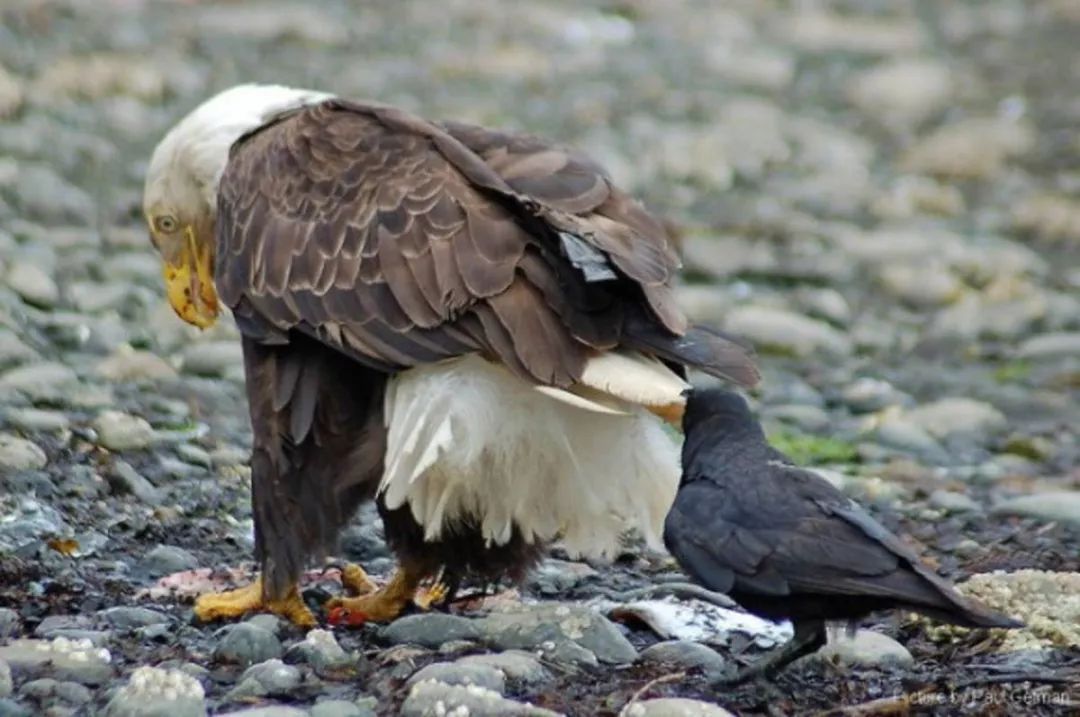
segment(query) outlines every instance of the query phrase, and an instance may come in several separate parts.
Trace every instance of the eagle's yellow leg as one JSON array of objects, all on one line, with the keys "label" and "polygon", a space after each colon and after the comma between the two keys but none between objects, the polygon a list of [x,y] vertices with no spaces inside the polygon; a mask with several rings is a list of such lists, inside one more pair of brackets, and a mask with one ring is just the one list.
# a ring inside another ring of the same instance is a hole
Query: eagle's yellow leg
[{"label": "eagle's yellow leg", "polygon": [[326,604],[332,622],[358,625],[367,622],[389,622],[399,616],[411,603],[424,610],[440,602],[446,596],[447,588],[439,582],[427,588],[420,586],[426,576],[401,566],[383,587],[377,588],[360,566],[349,564],[342,569],[342,582],[347,591],[359,594],[353,597],[340,597],[329,600]]},{"label": "eagle's yellow leg", "polygon": [[270,612],[291,622],[299,627],[306,628],[314,627],[317,623],[314,615],[302,600],[298,586],[292,586],[284,598],[276,600],[267,600],[263,598],[261,577],[250,585],[230,591],[202,595],[195,602],[194,613],[198,620],[205,622],[218,620],[238,618],[250,612]]}]

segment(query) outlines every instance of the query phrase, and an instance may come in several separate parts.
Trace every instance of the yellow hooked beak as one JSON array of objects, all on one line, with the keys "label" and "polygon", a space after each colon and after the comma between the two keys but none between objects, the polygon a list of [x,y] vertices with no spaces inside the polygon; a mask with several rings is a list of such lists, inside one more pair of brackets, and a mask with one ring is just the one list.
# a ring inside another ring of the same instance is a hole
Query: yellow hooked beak
[{"label": "yellow hooked beak", "polygon": [[163,267],[163,273],[169,302],[179,317],[185,321],[200,328],[208,328],[215,323],[219,309],[217,294],[213,283],[211,247],[207,244],[200,245],[196,240],[194,228],[189,226],[184,229],[183,245],[180,250],[177,263],[166,261]]}]

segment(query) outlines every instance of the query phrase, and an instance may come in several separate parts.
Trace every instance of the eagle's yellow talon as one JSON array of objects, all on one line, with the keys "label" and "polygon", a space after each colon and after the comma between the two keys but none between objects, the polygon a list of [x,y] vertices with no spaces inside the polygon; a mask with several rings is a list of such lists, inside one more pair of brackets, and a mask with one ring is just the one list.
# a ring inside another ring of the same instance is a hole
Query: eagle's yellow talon
[{"label": "eagle's yellow talon", "polygon": [[314,627],[317,623],[314,615],[302,600],[298,588],[294,586],[282,600],[263,600],[261,578],[250,585],[233,590],[217,593],[206,594],[197,598],[194,608],[194,613],[197,619],[202,622],[239,618],[250,612],[270,612],[291,622],[299,627],[306,628]]},{"label": "eagle's yellow talon", "polygon": [[341,570],[341,581],[343,586],[346,591],[354,595],[365,595],[377,591],[377,586],[370,578],[360,565],[349,563],[344,566]]},{"label": "eagle's yellow talon", "polygon": [[417,591],[413,598],[413,602],[416,607],[425,611],[430,610],[434,607],[443,603],[449,595],[449,587],[444,583],[440,581]]}]

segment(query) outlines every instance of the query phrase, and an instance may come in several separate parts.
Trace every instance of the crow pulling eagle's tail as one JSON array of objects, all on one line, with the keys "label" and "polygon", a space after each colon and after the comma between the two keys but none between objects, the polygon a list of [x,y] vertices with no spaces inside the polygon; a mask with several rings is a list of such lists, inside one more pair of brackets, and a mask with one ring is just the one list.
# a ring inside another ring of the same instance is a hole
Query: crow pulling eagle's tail
[{"label": "crow pulling eagle's tail", "polygon": [[691,392],[684,416],[683,474],[676,498],[665,523],[664,540],[670,552],[692,578],[711,589],[729,595],[749,611],[771,619],[791,619],[795,632],[792,641],[744,672],[737,679],[776,672],[795,659],[824,645],[826,620],[856,620],[878,610],[905,608],[959,626],[1013,628],[1023,625],[964,597],[947,581],[934,573],[912,550],[845,495],[818,475],[793,465],[788,457],[771,447],[742,397],[730,391],[716,389]]}]

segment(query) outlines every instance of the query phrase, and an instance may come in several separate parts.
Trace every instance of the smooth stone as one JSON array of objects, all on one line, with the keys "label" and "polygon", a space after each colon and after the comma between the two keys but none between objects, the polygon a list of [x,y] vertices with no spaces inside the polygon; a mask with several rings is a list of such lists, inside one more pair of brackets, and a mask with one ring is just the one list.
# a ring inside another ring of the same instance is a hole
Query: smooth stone
[{"label": "smooth stone", "polygon": [[71,367],[53,362],[40,362],[11,369],[0,376],[0,396],[9,391],[21,394],[32,401],[38,402],[42,401],[57,402],[64,400],[71,390],[78,382],[77,376]]},{"label": "smooth stone", "polygon": [[453,662],[436,662],[428,665],[415,672],[405,683],[409,687],[425,680],[433,680],[450,685],[459,685],[463,686],[476,685],[495,692],[501,695],[505,692],[505,676],[503,672],[491,666],[479,664],[464,664]]},{"label": "smooth stone", "polygon": [[938,441],[923,428],[905,416],[895,416],[889,418],[881,423],[874,433],[874,438],[883,445],[907,452],[912,452],[924,457],[936,460],[946,457],[944,449]]},{"label": "smooth stone", "polygon": [[13,691],[13,681],[10,666],[0,658],[0,698],[5,698],[11,695]]},{"label": "smooth stone", "polygon": [[219,713],[217,717],[309,717],[310,713],[306,710],[282,705],[269,705],[269,706],[249,708],[225,713]]},{"label": "smooth stone", "polygon": [[131,287],[123,284],[103,284],[95,282],[76,282],[66,287],[66,293],[74,307],[81,313],[94,314],[111,310],[120,310],[131,301]]},{"label": "smooth stone", "polygon": [[907,149],[897,165],[903,170],[919,174],[927,174],[955,179],[988,179],[1001,173],[1007,159],[1025,154],[1035,144],[1036,132],[1028,120],[1017,121],[1005,118],[970,117],[941,127],[920,138]]},{"label": "smooth stone", "polygon": [[304,640],[290,646],[286,652],[285,659],[290,663],[302,661],[308,664],[317,671],[330,670],[350,665],[355,661],[340,645],[331,631],[317,628],[309,631],[306,635]]},{"label": "smooth stone", "polygon": [[274,614],[266,613],[256,613],[245,620],[244,622],[262,629],[276,636],[279,635],[282,628],[285,624],[283,620]]},{"label": "smooth stone", "polygon": [[828,428],[831,422],[828,413],[819,407],[808,405],[788,404],[786,405],[775,405],[767,407],[763,412],[769,418],[791,424],[811,433],[819,432]]},{"label": "smooth stone", "polygon": [[400,709],[401,717],[437,717],[441,715],[467,715],[471,717],[558,717],[558,713],[502,697],[499,693],[476,685],[467,686],[449,685],[436,681],[424,681],[414,684]]},{"label": "smooth stone", "polygon": [[275,658],[253,665],[246,669],[235,687],[229,692],[228,699],[233,702],[254,697],[273,696],[287,696],[301,684],[302,680],[300,670]]},{"label": "smooth stone", "polygon": [[144,666],[136,668],[125,684],[113,695],[104,711],[104,717],[205,717],[207,710],[204,691],[200,681],[180,670]]},{"label": "smooth stone", "polygon": [[107,479],[115,492],[131,494],[147,505],[157,506],[162,500],[162,492],[124,460],[116,460],[111,470],[107,474]]},{"label": "smooth stone", "polygon": [[904,400],[905,396],[889,383],[880,379],[868,377],[861,377],[844,387],[841,393],[841,399],[852,411],[860,413],[867,413],[881,410],[889,406],[899,404]]},{"label": "smooth stone", "polygon": [[953,86],[953,77],[947,64],[929,59],[900,57],[883,62],[854,75],[847,88],[848,99],[861,111],[887,126],[900,130],[916,125],[944,108],[952,98]]},{"label": "smooth stone", "polygon": [[213,462],[209,453],[200,447],[192,444],[184,444],[176,445],[176,451],[177,455],[182,461],[191,465],[200,466],[208,469],[212,467]]},{"label": "smooth stone", "polygon": [[371,709],[346,700],[334,699],[330,699],[319,702],[310,708],[309,713],[310,717],[376,717],[376,713]]},{"label": "smooth stone", "polygon": [[73,641],[61,636],[52,640],[20,639],[0,647],[0,659],[8,664],[14,674],[35,677],[45,674],[60,680],[68,680],[89,685],[100,685],[111,679],[113,674],[109,652],[103,648],[96,648],[88,641],[79,640]]},{"label": "smooth stone", "polygon": [[939,489],[932,492],[929,498],[929,504],[933,507],[952,513],[976,512],[981,510],[981,505],[976,501],[964,493],[942,490]]},{"label": "smooth stone", "polygon": [[147,552],[139,563],[139,568],[153,577],[159,577],[170,574],[195,569],[199,564],[198,558],[188,551],[180,547],[167,545],[160,545]]},{"label": "smooth stone", "polygon": [[889,636],[860,628],[851,639],[844,635],[838,636],[818,651],[817,655],[824,659],[850,667],[859,666],[864,667],[909,666],[914,664],[914,659],[908,650]]},{"label": "smooth stone", "polygon": [[853,345],[849,338],[825,322],[782,309],[751,305],[738,307],[729,312],[725,324],[726,330],[749,341],[761,350],[776,350],[802,357],[820,353],[843,357],[853,353]]},{"label": "smooth stone", "polygon": [[398,619],[383,628],[380,634],[382,639],[393,644],[411,644],[433,649],[437,648],[445,642],[455,640],[478,640],[481,636],[481,628],[477,621],[454,615],[433,612],[406,616]]},{"label": "smooth stone", "polygon": [[[67,430],[70,426],[70,420],[66,414],[59,411],[30,408],[9,408],[4,415],[4,420],[6,424],[24,432],[61,432]],[[3,448],[0,444],[0,456],[2,456]],[[0,457],[1,466],[4,458]]]},{"label": "smooth stone", "polygon": [[13,609],[4,607],[0,607],[0,640],[5,640],[18,634],[21,629],[21,619],[18,613]]},{"label": "smooth stone", "polygon": [[4,279],[9,287],[17,293],[26,303],[45,308],[51,308],[57,305],[60,295],[59,289],[53,278],[45,271],[35,264],[23,261],[16,261],[9,268]]},{"label": "smooth stone", "polygon": [[964,397],[949,397],[921,405],[906,412],[906,418],[938,439],[946,438],[952,434],[965,433],[987,436],[998,434],[1008,428],[1008,421],[1002,412],[989,403]]},{"label": "smooth stone", "polygon": [[10,699],[0,698],[0,717],[34,717],[30,709]]},{"label": "smooth stone", "polygon": [[113,410],[106,410],[99,414],[91,424],[98,435],[98,442],[107,449],[120,452],[145,448],[153,443],[156,437],[154,429],[144,418]]},{"label": "smooth stone", "polygon": [[36,351],[29,346],[18,336],[13,332],[4,328],[0,327],[0,368],[5,368],[34,360],[38,355]]},{"label": "smooth stone", "polygon": [[620,717],[735,717],[732,713],[717,705],[702,701],[684,698],[656,698],[634,702],[629,705],[620,713]]},{"label": "smooth stone", "polygon": [[1052,359],[1063,357],[1080,357],[1080,332],[1058,332],[1038,335],[1025,340],[1020,346],[1017,352],[1019,357],[1035,360]]},{"label": "smooth stone", "polygon": [[543,683],[551,679],[552,675],[544,666],[536,656],[529,652],[518,650],[507,650],[502,652],[471,655],[458,659],[456,664],[465,665],[486,665],[500,670],[510,681],[527,685],[534,685]]},{"label": "smooth stone", "polygon": [[242,349],[238,342],[230,341],[193,343],[184,350],[181,365],[181,372],[189,374],[213,377],[222,376],[230,368],[241,365],[243,361]]},{"label": "smooth stone", "polygon": [[48,461],[45,452],[33,442],[7,433],[0,433],[0,468],[12,471],[37,470],[44,468]]},{"label": "smooth stone", "polygon": [[1080,491],[1048,491],[1007,499],[993,506],[992,513],[996,515],[1016,515],[1048,521],[1056,521],[1080,525]]},{"label": "smooth stone", "polygon": [[941,263],[934,262],[928,263],[924,262],[917,264],[899,263],[886,265],[880,269],[879,275],[880,281],[887,294],[915,308],[930,308],[943,306],[954,302],[961,296],[964,286],[960,279]]},{"label": "smooth stone", "polygon": [[131,629],[170,622],[170,617],[163,613],[152,609],[134,606],[119,606],[99,611],[98,616],[110,624],[113,628],[124,629]]},{"label": "smooth stone", "polygon": [[535,605],[520,605],[503,612],[494,612],[476,621],[483,639],[498,649],[522,649],[532,651],[541,650],[548,659],[564,658],[588,660],[587,655],[591,655],[600,662],[608,664],[628,664],[636,659],[637,651],[612,622],[592,609],[577,604],[544,603]]},{"label": "smooth stone", "polygon": [[642,650],[639,657],[640,661],[672,665],[683,668],[699,669],[708,679],[720,678],[734,673],[734,666],[720,654],[703,644],[687,640],[671,640],[657,643]]},{"label": "smooth stone", "polygon": [[121,346],[118,350],[97,365],[97,374],[109,381],[118,382],[143,381],[154,381],[172,379],[177,376],[177,371],[164,359],[149,351],[132,349],[128,346]]},{"label": "smooth stone", "polygon": [[215,633],[219,641],[214,651],[214,657],[217,661],[245,665],[251,665],[282,656],[282,644],[272,632],[250,623],[240,623],[225,627]]}]

